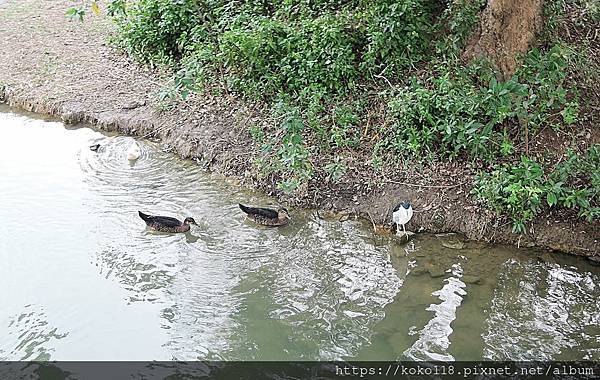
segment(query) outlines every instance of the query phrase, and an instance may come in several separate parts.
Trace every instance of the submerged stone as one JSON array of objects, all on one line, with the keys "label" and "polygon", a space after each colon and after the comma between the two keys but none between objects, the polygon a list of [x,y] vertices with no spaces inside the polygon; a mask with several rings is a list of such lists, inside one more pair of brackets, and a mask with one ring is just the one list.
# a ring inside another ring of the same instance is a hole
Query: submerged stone
[{"label": "submerged stone", "polygon": [[596,266],[600,266],[600,256],[590,256],[589,255],[588,260],[592,265]]},{"label": "submerged stone", "polygon": [[445,271],[441,269],[437,268],[430,268],[428,271],[430,275],[431,278],[437,278],[445,276]]},{"label": "submerged stone", "polygon": [[482,284],[483,282],[483,281],[480,277],[476,276],[464,275],[461,279],[464,283],[469,284]]},{"label": "submerged stone", "polygon": [[452,249],[460,250],[464,248],[465,247],[465,243],[461,241],[451,240],[449,241],[444,241],[442,242],[442,246],[447,248]]},{"label": "submerged stone", "polygon": [[538,260],[542,261],[541,262],[553,264],[557,262],[556,261],[549,253],[545,253],[540,256],[538,256]]},{"label": "submerged stone", "polygon": [[394,235],[394,239],[400,243],[405,243],[411,240],[416,234],[415,232],[409,231],[407,229],[406,234],[402,231],[398,232]]},{"label": "submerged stone", "polygon": [[417,267],[412,269],[411,269],[409,273],[412,276],[419,276],[424,274],[428,272],[428,270],[422,267]]}]

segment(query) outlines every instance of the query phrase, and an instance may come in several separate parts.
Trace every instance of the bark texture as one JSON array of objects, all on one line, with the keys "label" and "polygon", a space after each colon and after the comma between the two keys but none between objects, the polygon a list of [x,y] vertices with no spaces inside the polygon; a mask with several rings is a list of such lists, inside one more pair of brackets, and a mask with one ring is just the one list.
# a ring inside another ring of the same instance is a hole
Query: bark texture
[{"label": "bark texture", "polygon": [[489,0],[482,12],[478,29],[468,43],[463,56],[468,60],[480,56],[484,56],[492,60],[501,71],[505,80],[513,75],[518,65],[518,57],[528,51],[537,34],[541,29],[543,22],[543,0]]}]

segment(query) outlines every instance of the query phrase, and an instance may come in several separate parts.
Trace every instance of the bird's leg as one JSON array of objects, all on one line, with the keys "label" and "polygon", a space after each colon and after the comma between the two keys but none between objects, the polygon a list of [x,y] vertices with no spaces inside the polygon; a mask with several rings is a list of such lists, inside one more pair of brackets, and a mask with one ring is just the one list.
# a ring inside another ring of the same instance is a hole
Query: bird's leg
[{"label": "bird's leg", "polygon": [[404,235],[405,235],[407,239],[407,243],[408,241],[408,235],[406,233],[405,226],[406,225],[402,224]]}]

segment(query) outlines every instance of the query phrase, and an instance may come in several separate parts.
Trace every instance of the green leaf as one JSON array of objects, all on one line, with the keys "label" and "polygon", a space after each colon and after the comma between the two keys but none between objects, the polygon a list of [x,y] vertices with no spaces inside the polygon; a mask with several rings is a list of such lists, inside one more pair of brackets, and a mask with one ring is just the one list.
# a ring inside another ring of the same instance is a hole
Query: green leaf
[{"label": "green leaf", "polygon": [[521,234],[521,233],[525,232],[526,229],[524,224],[522,220],[513,220],[513,225],[512,232]]},{"label": "green leaf", "polygon": [[84,15],[85,15],[85,11],[80,7],[70,7],[66,12],[66,16],[69,17],[70,21],[76,20],[83,21]]},{"label": "green leaf", "polygon": [[554,193],[550,192],[546,194],[548,195],[547,196],[546,199],[549,206],[553,206],[556,205],[558,200],[556,195]]}]

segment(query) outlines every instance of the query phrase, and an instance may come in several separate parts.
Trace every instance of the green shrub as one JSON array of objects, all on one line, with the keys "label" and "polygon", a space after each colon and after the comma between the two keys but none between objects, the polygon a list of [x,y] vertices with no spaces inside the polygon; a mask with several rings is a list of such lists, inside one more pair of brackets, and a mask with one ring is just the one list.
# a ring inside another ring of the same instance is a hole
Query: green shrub
[{"label": "green shrub", "polygon": [[[556,45],[544,53],[534,47],[525,57],[523,64],[516,74],[526,86],[528,90],[519,105],[519,111],[535,129],[546,123],[556,110],[566,108],[564,122],[571,125],[576,117],[576,105],[567,105],[567,90],[563,87],[567,71],[568,59],[570,52],[564,46]],[[557,129],[557,124],[552,126]]]},{"label": "green shrub", "polygon": [[[577,123],[580,106],[576,95],[566,83],[573,52],[559,44],[547,43],[545,49],[533,49],[523,57],[523,65],[510,80],[499,81],[500,75],[488,62],[480,61],[464,67],[458,58],[477,21],[484,0],[431,1],[427,0],[241,0],[233,2],[218,0],[113,0],[109,8],[119,28],[118,43],[133,56],[150,64],[169,64],[175,74],[171,86],[161,93],[163,102],[169,106],[204,85],[214,91],[231,91],[262,101],[268,107],[280,102],[284,107],[275,112],[281,131],[274,136],[256,127],[250,132],[261,146],[260,166],[266,171],[280,175],[280,189],[291,191],[310,179],[314,172],[311,155],[375,146],[372,164],[379,169],[389,157],[413,156],[419,160],[460,157],[468,160],[489,162],[520,152],[525,135],[547,126],[557,129]],[[589,220],[597,217],[596,201],[586,204],[584,199],[597,196],[594,185],[583,187],[573,181],[584,176],[555,179],[562,167],[549,171],[540,164],[524,159],[517,165],[496,167],[492,173],[480,175],[479,191],[494,210],[511,216],[516,231],[523,232],[525,224],[538,212],[544,200],[553,207],[572,207]],[[338,181],[346,171],[344,162],[329,159],[324,169],[330,180]],[[589,0],[552,0],[546,9],[559,10],[563,1],[592,4]],[[375,116],[377,128],[370,128],[373,108],[387,104],[387,111]],[[493,198],[495,188],[501,188],[508,202]]]},{"label": "green shrub", "polygon": [[266,95],[275,96],[281,92],[296,95],[308,86],[321,86],[330,93],[343,93],[352,86],[357,77],[355,58],[353,51],[354,38],[348,31],[341,17],[324,16],[311,20],[305,21],[301,28],[281,21],[268,18],[258,19],[245,28],[226,31],[220,38],[220,46],[224,59],[224,63],[234,77],[235,89],[243,93],[254,95],[259,94],[262,98]]},{"label": "green shrub", "polygon": [[499,215],[506,215],[512,220],[513,232],[521,233],[525,232],[525,224],[533,219],[540,212],[544,191],[544,171],[541,165],[525,157],[521,157],[521,161],[514,165],[496,166],[492,172],[479,174],[476,181],[477,184],[473,191],[476,197],[484,201],[486,205]]},{"label": "green shrub", "polygon": [[600,219],[600,143],[590,147],[584,154],[579,155],[569,151],[567,160],[556,165],[553,171],[548,174],[542,165],[526,157],[521,157],[521,161],[515,164],[496,165],[490,173],[481,173],[477,176],[476,185],[472,192],[477,198],[499,215],[505,215],[511,219],[514,232],[524,233],[526,224],[541,212],[542,207],[552,207],[577,210],[579,216],[590,222]]},{"label": "green shrub", "polygon": [[463,153],[473,158],[489,160],[512,153],[512,145],[504,132],[506,123],[510,122],[535,131],[552,120],[554,115],[561,115],[564,125],[576,122],[578,104],[576,99],[568,100],[567,91],[563,86],[565,75],[567,51],[560,46],[555,46],[544,54],[534,48],[525,58],[525,63],[510,80],[502,82],[497,80],[498,73],[485,64],[477,63],[465,68],[458,66],[450,67],[445,64],[437,68],[438,76],[424,79],[412,78],[410,85],[400,89],[397,94],[388,104],[394,123],[390,131],[383,131],[385,138],[379,143],[402,154],[422,155],[437,154],[443,157],[455,157]]},{"label": "green shrub", "polygon": [[225,79],[237,90],[243,93],[269,98],[282,92],[296,96],[308,85],[322,85],[329,95],[344,94],[353,89],[357,79],[374,74],[396,75],[402,69],[419,63],[427,54],[434,16],[436,3],[424,0],[356,0],[352,1],[336,0],[309,1],[305,0],[267,1],[246,0],[237,2],[229,2],[214,0],[135,0],[125,9],[119,0],[110,8],[120,28],[118,41],[129,53],[146,62],[160,64],[181,58],[183,54],[197,55],[200,61],[223,66],[227,74]]},{"label": "green shrub", "polygon": [[310,155],[305,143],[303,134],[305,126],[297,108],[284,103],[279,103],[274,111],[282,121],[280,125],[281,133],[267,135],[260,127],[251,127],[251,134],[255,141],[261,144],[261,158],[257,161],[265,174],[278,173],[281,179],[277,187],[288,194],[295,191],[301,184],[305,183],[312,177],[314,169],[310,159]]},{"label": "green shrub", "polygon": [[436,50],[438,54],[451,56],[449,58],[455,58],[460,54],[472,32],[476,26],[479,20],[479,13],[482,8],[488,1],[483,0],[454,0],[449,2],[448,6],[444,11],[441,18],[437,26],[438,29],[437,34],[442,35],[436,42]]},{"label": "green shrub", "polygon": [[172,63],[176,59],[181,57],[185,46],[189,42],[190,33],[196,24],[201,20],[197,17],[200,13],[199,2],[195,0],[137,0],[126,8],[126,13],[118,13],[119,34],[117,40],[120,46],[137,59],[152,64]]},{"label": "green shrub", "polygon": [[433,22],[433,2],[420,0],[381,0],[379,1],[370,1],[364,12],[364,30],[367,43],[363,56],[362,69],[366,72],[374,71],[377,75],[384,69],[390,74],[397,75],[401,69],[414,65],[425,56],[429,46],[429,39]]},{"label": "green shrub", "polygon": [[600,219],[600,144],[594,144],[583,154],[579,155],[569,150],[567,160],[560,162],[550,176],[548,192],[549,202],[568,208],[577,209],[580,217],[584,217],[590,222],[596,219]]},{"label": "green shrub", "polygon": [[342,178],[343,178],[347,171],[347,167],[345,163],[338,156],[331,162],[324,167],[325,171],[328,175],[327,179],[330,181],[337,182]]},{"label": "green shrub", "polygon": [[486,142],[493,137],[493,130],[482,123],[484,114],[481,103],[481,95],[476,87],[461,78],[451,78],[449,72],[439,78],[433,78],[424,84],[417,80],[413,81],[410,87],[403,88],[394,100],[390,101],[390,109],[395,121],[392,148],[401,153],[408,152],[417,155],[436,152],[440,152],[445,156],[453,157],[466,150],[470,150],[475,154],[485,154],[490,145]]}]

